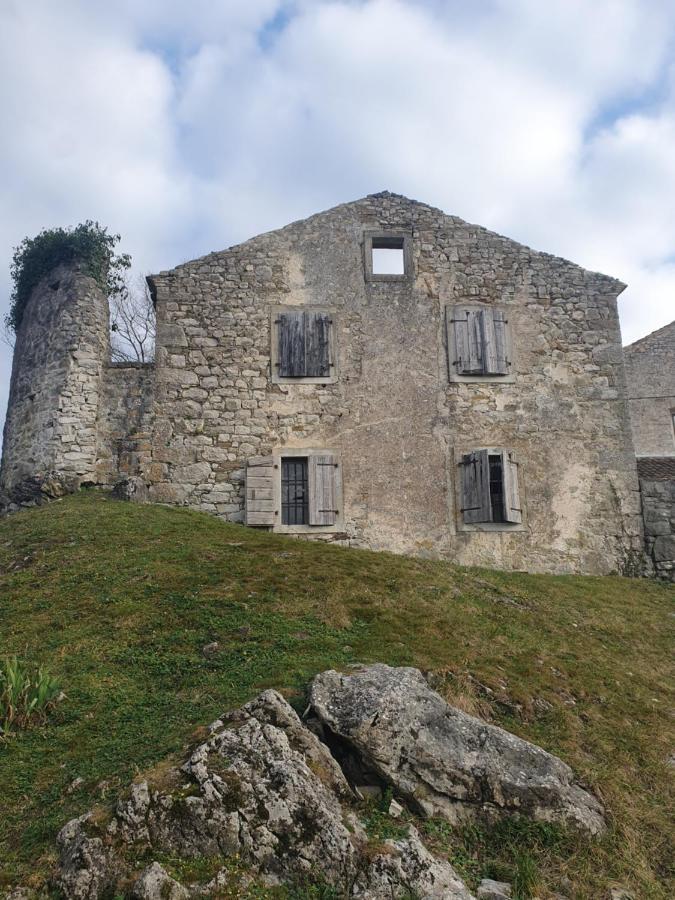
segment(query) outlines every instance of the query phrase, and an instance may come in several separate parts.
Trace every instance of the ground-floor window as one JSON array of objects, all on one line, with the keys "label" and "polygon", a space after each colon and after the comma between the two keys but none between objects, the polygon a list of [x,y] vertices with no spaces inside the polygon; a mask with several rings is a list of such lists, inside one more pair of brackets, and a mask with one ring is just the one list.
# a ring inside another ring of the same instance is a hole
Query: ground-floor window
[{"label": "ground-floor window", "polygon": [[283,457],[281,464],[281,497],[282,525],[308,525],[309,512],[308,467],[308,459],[304,457]]}]

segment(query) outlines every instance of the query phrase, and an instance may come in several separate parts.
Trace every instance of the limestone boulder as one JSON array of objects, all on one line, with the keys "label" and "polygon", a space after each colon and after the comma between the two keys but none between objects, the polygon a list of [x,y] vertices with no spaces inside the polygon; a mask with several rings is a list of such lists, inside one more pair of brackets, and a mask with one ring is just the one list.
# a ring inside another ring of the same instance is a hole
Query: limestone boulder
[{"label": "limestone boulder", "polygon": [[171,878],[162,866],[155,861],[143,871],[133,886],[131,895],[134,900],[186,900],[189,896],[188,890],[178,883],[175,879]]},{"label": "limestone boulder", "polygon": [[406,900],[411,897],[418,897],[427,900],[475,900],[448,861],[436,859],[423,845],[416,830],[411,826],[406,837],[399,840],[388,840],[384,842],[380,851],[372,859],[369,866],[360,872],[352,888],[351,896],[360,900]]},{"label": "limestone boulder", "polygon": [[597,799],[575,782],[574,773],[563,761],[532,744],[448,705],[429,685],[419,670],[376,664],[347,675],[330,670],[315,677],[311,687],[310,706],[324,731],[325,739],[346,755],[355,754],[365,770],[394,787],[413,809],[426,816],[438,815],[455,824],[479,818],[488,822],[507,815],[519,814],[540,821],[571,824],[595,836],[605,829],[602,806]]}]

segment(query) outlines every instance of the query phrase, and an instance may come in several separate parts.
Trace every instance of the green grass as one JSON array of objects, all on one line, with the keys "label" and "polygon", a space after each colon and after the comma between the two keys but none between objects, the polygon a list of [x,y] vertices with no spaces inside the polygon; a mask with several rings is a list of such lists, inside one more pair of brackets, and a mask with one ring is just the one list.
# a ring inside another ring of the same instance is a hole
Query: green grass
[{"label": "green grass", "polygon": [[[0,887],[21,881],[40,885],[55,865],[54,837],[61,824],[97,803],[110,806],[135,774],[196,741],[195,730],[269,686],[276,686],[300,709],[307,683],[316,672],[363,660],[435,669],[438,688],[450,698],[562,756],[603,800],[609,812],[610,833],[597,843],[568,834],[511,824],[492,831],[456,832],[435,822],[424,825],[429,842],[452,859],[471,881],[491,873],[508,875],[517,883],[519,896],[545,896],[565,882],[573,898],[600,898],[616,883],[632,889],[638,898],[669,898],[675,893],[669,877],[669,755],[675,746],[672,715],[673,589],[653,582],[618,578],[554,577],[464,569],[444,563],[308,543],[226,524],[191,511],[113,502],[99,493],[86,493],[0,521],[0,655],[47,668],[68,695],[43,725],[21,732],[0,747]],[[218,653],[204,657],[202,647],[213,640],[221,645]],[[78,789],[67,790],[77,776],[85,780]]]}]

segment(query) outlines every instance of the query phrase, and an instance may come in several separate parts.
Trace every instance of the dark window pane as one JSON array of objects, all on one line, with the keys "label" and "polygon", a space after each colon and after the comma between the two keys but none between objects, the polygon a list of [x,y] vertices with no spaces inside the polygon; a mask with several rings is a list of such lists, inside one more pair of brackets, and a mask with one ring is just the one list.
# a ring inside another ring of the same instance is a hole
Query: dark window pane
[{"label": "dark window pane", "polygon": [[282,492],[282,524],[289,525],[305,525],[308,521],[308,459],[301,457],[282,458],[281,486]]},{"label": "dark window pane", "polygon": [[489,462],[490,490],[490,498],[492,517],[492,522],[504,522],[504,486],[502,460],[500,455],[489,455]]}]

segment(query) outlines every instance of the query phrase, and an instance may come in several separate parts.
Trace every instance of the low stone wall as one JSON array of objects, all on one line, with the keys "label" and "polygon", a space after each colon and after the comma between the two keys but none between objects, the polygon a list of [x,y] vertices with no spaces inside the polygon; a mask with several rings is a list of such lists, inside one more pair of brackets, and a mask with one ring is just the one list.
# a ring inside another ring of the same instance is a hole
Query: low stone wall
[{"label": "low stone wall", "polygon": [[667,580],[675,581],[675,457],[659,459],[638,459],[645,531],[646,550],[653,561],[656,575]]}]

